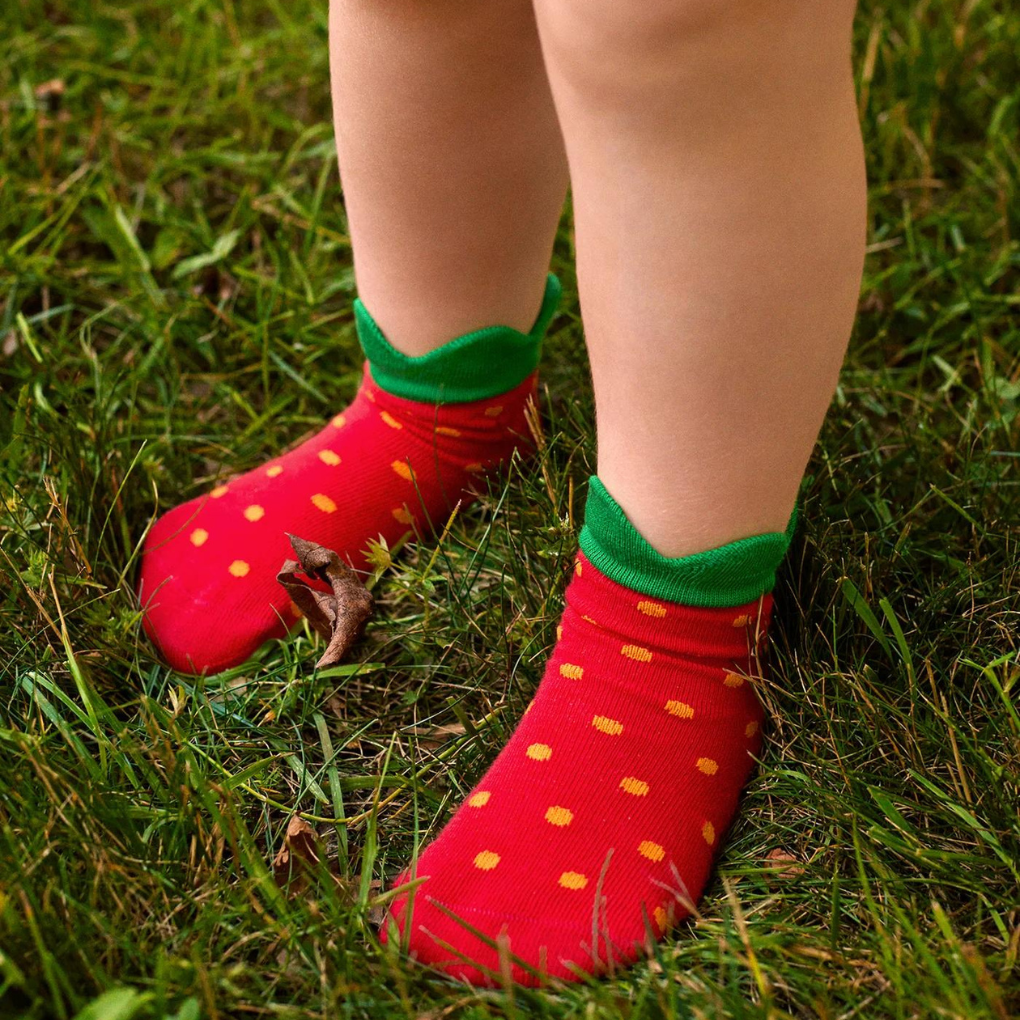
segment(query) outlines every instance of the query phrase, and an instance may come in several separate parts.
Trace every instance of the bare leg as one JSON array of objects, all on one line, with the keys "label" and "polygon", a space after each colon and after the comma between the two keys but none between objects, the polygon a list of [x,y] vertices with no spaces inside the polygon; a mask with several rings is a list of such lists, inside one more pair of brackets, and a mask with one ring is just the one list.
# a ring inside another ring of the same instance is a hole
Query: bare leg
[{"label": "bare leg", "polygon": [[533,11],[527,0],[427,0],[332,0],[330,14],[330,46],[336,138],[360,296],[391,343],[405,354],[420,355],[462,333],[496,324],[529,330],[541,304],[552,245],[568,182],[563,147],[539,47]]},{"label": "bare leg", "polygon": [[849,57],[854,2],[663,0],[634,4],[610,0],[536,0],[539,29],[568,152],[574,199],[580,291],[597,401],[598,474],[642,535],[666,556],[686,555],[751,535],[784,529],[837,377],[853,319],[863,259],[866,184]]}]

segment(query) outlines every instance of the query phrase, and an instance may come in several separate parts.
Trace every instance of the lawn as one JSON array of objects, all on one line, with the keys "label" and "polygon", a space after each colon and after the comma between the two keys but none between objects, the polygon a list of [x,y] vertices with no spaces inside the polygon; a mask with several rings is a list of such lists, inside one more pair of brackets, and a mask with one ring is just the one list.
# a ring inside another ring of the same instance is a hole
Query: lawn
[{"label": "lawn", "polygon": [[[19,0],[0,10],[0,593],[0,1016],[102,1020],[373,1018],[989,1018],[1020,1015],[1020,10],[1009,0],[867,0],[857,20],[856,67],[872,184],[869,253],[856,332],[839,390],[802,490],[802,523],[780,581],[764,755],[700,911],[640,966],[587,986],[477,992],[409,967],[375,937],[379,893],[491,761],[532,694],[551,646],[594,451],[590,383],[578,356],[580,333],[568,209],[553,259],[566,295],[545,350],[541,469],[521,467],[438,540],[382,555],[375,591],[381,610],[346,666],[313,672],[321,640],[306,631],[225,675],[198,681],[162,666],[141,634],[133,590],[140,541],[154,514],[306,436],[353,394],[361,365],[352,322],[353,274],[329,122],[325,2]],[[329,862],[291,886],[277,884],[271,863],[296,812],[322,835]]]}]

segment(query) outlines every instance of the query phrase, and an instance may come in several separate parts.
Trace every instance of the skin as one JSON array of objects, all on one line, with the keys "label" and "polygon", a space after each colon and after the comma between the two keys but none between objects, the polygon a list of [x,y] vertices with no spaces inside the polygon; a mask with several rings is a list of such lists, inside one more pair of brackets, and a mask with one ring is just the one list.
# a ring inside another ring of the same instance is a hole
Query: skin
[{"label": "skin", "polygon": [[463,333],[498,323],[529,331],[541,305],[555,235],[568,183],[563,143],[542,60],[533,12],[529,0],[332,0],[330,11],[330,52],[335,131],[359,295],[391,343],[405,354],[419,356]]},{"label": "skin", "polygon": [[599,476],[644,537],[665,556],[685,556],[751,535],[784,530],[834,388],[854,318],[864,253],[866,199],[864,163],[849,59],[853,0],[642,0],[535,0],[534,10],[506,3],[333,0],[332,47],[340,163],[362,296],[393,343],[407,353],[422,353],[460,331],[500,321],[527,329],[537,310],[564,183],[559,131],[565,144],[573,197],[580,296],[596,396]]}]

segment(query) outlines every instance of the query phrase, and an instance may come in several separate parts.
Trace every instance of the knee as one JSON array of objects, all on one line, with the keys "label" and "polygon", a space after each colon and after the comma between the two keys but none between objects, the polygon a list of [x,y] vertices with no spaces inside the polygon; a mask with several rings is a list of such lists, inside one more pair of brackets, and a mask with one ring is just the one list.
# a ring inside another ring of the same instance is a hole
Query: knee
[{"label": "knee", "polygon": [[722,80],[736,76],[752,82],[752,70],[773,63],[794,64],[799,54],[810,64],[843,52],[845,62],[849,55],[850,31],[856,0],[679,0],[535,0],[546,56],[567,85],[590,94],[632,102],[644,91],[670,83],[678,87],[710,78]]},{"label": "knee", "polygon": [[550,42],[557,46],[571,41],[579,50],[584,42],[600,44],[612,43],[632,51],[660,50],[663,45],[689,40],[693,36],[720,30],[776,7],[765,0],[536,0],[536,6]]}]

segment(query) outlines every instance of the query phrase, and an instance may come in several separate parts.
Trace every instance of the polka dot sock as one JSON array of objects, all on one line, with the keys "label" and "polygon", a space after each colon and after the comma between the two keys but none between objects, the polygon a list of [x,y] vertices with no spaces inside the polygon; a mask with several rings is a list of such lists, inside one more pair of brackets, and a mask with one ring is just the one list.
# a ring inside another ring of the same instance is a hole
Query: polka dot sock
[{"label": "polka dot sock", "polygon": [[[387,938],[402,938],[415,958],[474,984],[497,984],[506,967],[514,980],[533,985],[544,975],[564,980],[634,961],[697,902],[760,746],[762,711],[755,689],[771,607],[770,589],[789,540],[788,533],[758,536],[692,557],[667,559],[647,545],[597,478],[592,478],[581,544],[554,650],[537,693],[510,741],[437,839],[425,849],[413,871],[420,885],[394,901]],[[411,880],[411,868],[398,879],[398,887]]]},{"label": "polka dot sock", "polygon": [[267,640],[284,635],[299,619],[275,576],[292,553],[287,533],[333,548],[360,570],[366,568],[368,541],[381,539],[392,545],[410,530],[423,535],[443,525],[454,505],[474,500],[482,477],[529,443],[525,411],[536,385],[535,371],[542,337],[555,311],[561,289],[550,274],[541,311],[529,334],[498,325],[460,337],[420,358],[406,357],[390,345],[360,302],[354,302],[358,334],[367,357],[363,380],[353,402],[307,442],[161,516],[147,536],[138,588],[146,631],[172,666],[187,673],[215,672],[242,662]]}]

